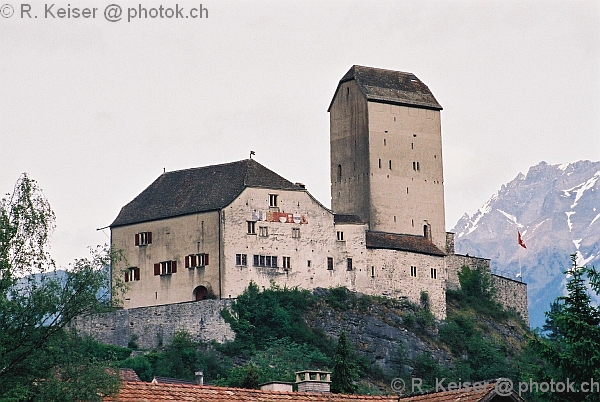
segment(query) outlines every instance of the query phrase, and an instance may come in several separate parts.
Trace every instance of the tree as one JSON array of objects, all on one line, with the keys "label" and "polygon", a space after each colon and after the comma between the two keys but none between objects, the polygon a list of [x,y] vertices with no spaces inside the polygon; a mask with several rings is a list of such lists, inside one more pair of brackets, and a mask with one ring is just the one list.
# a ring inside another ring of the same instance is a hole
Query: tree
[{"label": "tree", "polygon": [[335,365],[332,374],[331,392],[335,393],[354,394],[357,390],[357,386],[355,382],[358,380],[358,369],[352,358],[352,351],[347,339],[346,332],[342,331],[339,338],[336,354],[334,356],[334,363]]},{"label": "tree", "polygon": [[[542,373],[542,380],[547,380],[553,376],[559,375],[560,379],[552,378],[556,381],[565,381],[569,379],[580,390],[581,383],[600,378],[600,309],[592,305],[590,296],[587,289],[588,283],[597,295],[600,290],[598,284],[598,273],[594,268],[582,267],[577,266],[576,255],[571,255],[572,267],[565,272],[569,278],[566,286],[567,290],[567,295],[558,298],[550,311],[546,313],[547,319],[547,327],[551,332],[549,336],[545,338],[537,335],[529,342],[535,352],[550,363],[552,372]],[[550,393],[546,396],[548,400],[587,401],[597,400],[597,393]]]},{"label": "tree", "polygon": [[52,400],[60,394],[59,400],[99,400],[102,395],[117,391],[118,379],[115,371],[107,371],[106,362],[85,352],[80,339],[64,330],[75,316],[104,309],[111,300],[100,293],[109,291],[108,265],[111,258],[106,248],[93,251],[90,259],[78,259],[66,273],[56,271],[55,265],[48,251],[48,238],[55,226],[55,216],[48,202],[35,181],[23,174],[16,183],[13,193],[8,195],[0,201],[0,400]]}]

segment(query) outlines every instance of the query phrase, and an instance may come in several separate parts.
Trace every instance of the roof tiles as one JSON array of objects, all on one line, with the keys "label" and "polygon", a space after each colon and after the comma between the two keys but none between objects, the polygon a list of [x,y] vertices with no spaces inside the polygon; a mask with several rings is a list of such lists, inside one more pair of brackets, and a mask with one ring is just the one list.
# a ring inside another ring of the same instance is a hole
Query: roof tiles
[{"label": "roof tiles", "polygon": [[445,256],[445,254],[428,239],[422,236],[405,234],[398,234],[373,231],[368,231],[366,234],[366,244],[367,248],[399,250],[437,256]]},{"label": "roof tiles", "polygon": [[148,187],[133,200],[122,208],[118,216],[110,226],[114,227],[196,213],[221,209],[230,204],[247,187],[259,187],[263,188],[306,191],[300,187],[285,179],[252,159],[247,159],[240,161],[229,163],[163,173]]}]

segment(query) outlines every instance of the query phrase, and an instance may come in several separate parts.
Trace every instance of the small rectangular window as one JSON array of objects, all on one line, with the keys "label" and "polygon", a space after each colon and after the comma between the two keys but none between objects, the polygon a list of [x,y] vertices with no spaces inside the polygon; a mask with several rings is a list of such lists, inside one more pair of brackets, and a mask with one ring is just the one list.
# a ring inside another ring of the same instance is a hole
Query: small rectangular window
[{"label": "small rectangular window", "polygon": [[292,228],[292,238],[300,238],[300,228]]},{"label": "small rectangular window", "polygon": [[152,243],[152,232],[142,232],[135,234],[134,241],[135,239],[135,246],[144,246]]},{"label": "small rectangular window", "polygon": [[131,267],[126,270],[125,275],[125,282],[135,281],[139,281],[140,279],[140,268],[136,267]]},{"label": "small rectangular window", "polygon": [[411,266],[410,269],[411,269],[410,274],[411,277],[416,277],[417,275],[417,267],[415,266]]},{"label": "small rectangular window", "polygon": [[437,279],[437,269],[435,268],[431,268],[431,278],[436,279]]},{"label": "small rectangular window", "polygon": [[329,270],[333,270],[334,266],[333,262],[333,258],[332,257],[328,257],[327,260],[327,269]]},{"label": "small rectangular window", "polygon": [[247,221],[247,233],[250,234],[256,234],[255,225],[256,222],[252,221]]},{"label": "small rectangular window", "polygon": [[259,236],[262,237],[268,237],[268,227],[264,226],[260,226],[259,229]]},{"label": "small rectangular window", "polygon": [[278,207],[278,195],[276,194],[269,194],[269,207]]},{"label": "small rectangular window", "polygon": [[388,164],[389,166],[390,171],[392,168],[392,162],[390,159]]},{"label": "small rectangular window", "polygon": [[381,168],[381,159],[378,159],[378,167]]},{"label": "small rectangular window", "polygon": [[371,266],[371,277],[374,278],[375,276],[375,271],[374,266]]},{"label": "small rectangular window", "polygon": [[344,232],[342,231],[337,231],[336,234],[337,241],[344,241]]},{"label": "small rectangular window", "polygon": [[283,258],[282,256],[283,262],[283,268],[287,270],[291,269],[291,257],[288,257],[284,256]]},{"label": "small rectangular window", "polygon": [[253,255],[253,266],[259,266],[259,255]]},{"label": "small rectangular window", "polygon": [[353,269],[353,263],[352,258],[347,258],[347,269],[348,271],[352,271]]},{"label": "small rectangular window", "polygon": [[271,267],[275,268],[279,267],[278,266],[277,256],[272,256],[271,261]]},{"label": "small rectangular window", "polygon": [[265,266],[270,267],[271,267],[271,256],[265,256]]},{"label": "small rectangular window", "polygon": [[264,255],[260,255],[259,258],[259,266],[265,266],[266,261],[265,261],[266,259]]},{"label": "small rectangular window", "polygon": [[154,275],[168,275],[173,274],[177,272],[177,261],[162,261],[162,262],[154,264]]},{"label": "small rectangular window", "polygon": [[236,254],[236,265],[239,266],[246,266],[247,264],[247,254]]},{"label": "small rectangular window", "polygon": [[311,260],[307,260],[307,267],[311,267]]}]

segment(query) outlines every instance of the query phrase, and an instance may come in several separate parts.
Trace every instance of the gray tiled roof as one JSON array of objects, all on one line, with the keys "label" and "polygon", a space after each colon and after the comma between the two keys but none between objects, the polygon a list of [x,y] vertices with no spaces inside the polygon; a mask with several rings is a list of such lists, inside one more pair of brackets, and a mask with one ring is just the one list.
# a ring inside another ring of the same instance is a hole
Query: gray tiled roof
[{"label": "gray tiled roof", "polygon": [[[413,74],[411,73],[354,65],[344,76],[340,81],[338,86],[348,81],[355,80],[362,93],[370,101],[417,107],[436,110],[442,110],[442,106],[437,101],[428,87]],[[330,110],[333,100],[332,98],[328,111]]]},{"label": "gray tiled roof", "polygon": [[345,224],[362,224],[364,223],[362,219],[357,215],[341,214],[334,214],[334,223]]},{"label": "gray tiled roof", "polygon": [[384,249],[389,249],[405,251],[437,256],[445,256],[445,253],[443,252],[428,239],[422,236],[405,234],[399,234],[371,231],[367,231],[366,236],[366,244],[367,248]]},{"label": "gray tiled roof", "polygon": [[230,204],[247,187],[256,187],[274,189],[305,191],[252,159],[229,163],[164,173],[132,201],[123,207],[115,220],[110,226],[113,227],[195,213],[221,209]]}]

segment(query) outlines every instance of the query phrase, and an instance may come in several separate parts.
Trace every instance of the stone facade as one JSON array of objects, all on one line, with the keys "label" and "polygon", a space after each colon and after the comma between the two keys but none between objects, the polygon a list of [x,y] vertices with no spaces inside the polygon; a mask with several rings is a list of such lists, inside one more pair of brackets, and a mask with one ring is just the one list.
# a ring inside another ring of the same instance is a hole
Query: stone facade
[{"label": "stone facade", "polygon": [[[517,313],[529,324],[529,318],[527,300],[527,284],[523,282],[518,281],[495,274],[491,274],[492,284],[496,291],[495,298],[505,309],[513,311]],[[473,269],[481,267],[491,273],[490,266],[490,259],[463,255],[454,254],[454,233],[447,233],[447,255],[445,259],[446,277],[447,275],[446,288],[455,290],[460,288],[458,273],[464,265]]]},{"label": "stone facade", "polygon": [[492,274],[492,282],[496,292],[495,299],[507,309],[517,312],[522,318],[529,326],[529,320],[527,296],[527,284],[523,282],[518,281],[498,275]]},{"label": "stone facade", "polygon": [[151,349],[160,346],[170,344],[176,331],[183,331],[189,333],[195,341],[202,341],[207,342],[213,340],[221,343],[234,340],[235,334],[221,316],[221,310],[229,308],[231,300],[204,300],[199,302],[191,302],[126,309],[98,314],[77,317],[71,325],[80,335],[89,336],[102,343],[127,347],[130,340],[134,340],[141,349]]}]

